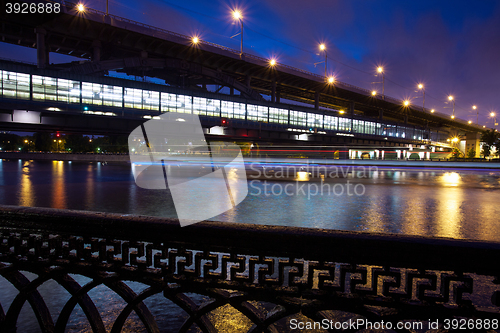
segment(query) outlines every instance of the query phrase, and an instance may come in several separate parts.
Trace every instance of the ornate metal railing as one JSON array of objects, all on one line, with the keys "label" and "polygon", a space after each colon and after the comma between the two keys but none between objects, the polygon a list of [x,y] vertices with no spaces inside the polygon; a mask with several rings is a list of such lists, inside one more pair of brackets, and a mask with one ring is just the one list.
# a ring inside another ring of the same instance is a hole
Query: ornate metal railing
[{"label": "ornate metal railing", "polygon": [[[121,332],[134,312],[136,324],[148,332],[221,332],[288,332],[308,320],[311,325],[326,320],[331,324],[359,320],[372,323],[381,322],[428,323],[433,320],[472,318],[477,321],[494,323],[499,317],[499,272],[500,244],[495,243],[405,236],[369,234],[303,228],[206,222],[180,228],[176,220],[148,217],[48,209],[0,206],[0,275],[15,288],[16,294],[8,309],[0,306],[0,332],[15,332],[21,310],[26,303],[30,305],[43,332],[65,332],[77,305],[81,308],[93,332]],[[120,296],[125,302],[112,320],[106,319],[106,311],[100,311],[90,293],[99,286],[108,286],[108,293]],[[48,304],[53,300],[43,296],[39,288],[48,280],[54,280],[71,295],[55,318]],[[155,304],[146,306],[148,298],[160,295],[179,308],[177,319],[159,323],[156,316],[170,310],[154,308]],[[129,285],[130,281],[139,282],[147,287],[138,293]],[[91,278],[85,284],[77,282],[75,275]],[[35,274],[35,278],[26,277],[27,272]]]}]

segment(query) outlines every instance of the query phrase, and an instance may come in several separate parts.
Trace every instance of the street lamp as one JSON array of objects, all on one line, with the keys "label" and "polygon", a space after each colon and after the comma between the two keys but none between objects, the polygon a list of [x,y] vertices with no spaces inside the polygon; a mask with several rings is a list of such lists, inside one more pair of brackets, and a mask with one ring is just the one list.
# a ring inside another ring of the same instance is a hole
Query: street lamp
[{"label": "street lamp", "polygon": [[192,43],[195,45],[199,43],[199,38],[195,36],[193,37],[192,38]]},{"label": "street lamp", "polygon": [[85,7],[84,5],[80,3],[80,4],[77,5],[77,9],[79,13],[80,12],[81,13],[85,11]]},{"label": "street lamp", "polygon": [[497,126],[498,125],[496,119],[496,114],[495,112],[491,112],[490,114],[490,118],[491,116],[494,120],[494,126]]},{"label": "street lamp", "polygon": [[423,84],[418,84],[418,89],[421,90],[422,90],[423,94],[423,98],[422,109],[425,110],[425,89]]},{"label": "street lamp", "polygon": [[382,99],[386,99],[384,98],[385,94],[385,77],[383,69],[384,68],[380,66],[377,68],[377,72],[381,74],[382,74],[382,79],[383,79],[382,83],[383,83],[382,95]]},{"label": "street lamp", "polygon": [[373,96],[376,96],[377,92],[375,90],[371,92],[372,97]]},{"label": "street lamp", "polygon": [[449,101],[452,102],[453,102],[453,110],[452,117],[450,118],[454,119],[455,117],[455,100],[453,96],[451,95],[449,95],[448,98]]},{"label": "street lamp", "polygon": [[240,58],[242,57],[243,53],[243,18],[240,10],[234,10],[232,14],[233,14],[233,19],[237,20],[235,21],[240,21],[241,25],[241,29],[240,36],[241,34],[240,52]]},{"label": "street lamp", "polygon": [[434,113],[435,111],[435,109],[431,109],[431,111],[429,112]]},{"label": "street lamp", "polygon": [[403,103],[404,106],[407,107],[411,104],[410,103],[409,100],[405,100]]},{"label": "street lamp", "polygon": [[276,65],[276,60],[274,59],[270,59],[269,64],[272,68],[273,67]]},{"label": "street lamp", "polygon": [[333,84],[335,82],[335,78],[332,76],[328,77],[328,80],[327,80],[329,84]]},{"label": "street lamp", "polygon": [[327,77],[327,56],[326,45],[323,43],[319,45],[320,50],[323,51],[324,51],[325,55],[325,77]]}]

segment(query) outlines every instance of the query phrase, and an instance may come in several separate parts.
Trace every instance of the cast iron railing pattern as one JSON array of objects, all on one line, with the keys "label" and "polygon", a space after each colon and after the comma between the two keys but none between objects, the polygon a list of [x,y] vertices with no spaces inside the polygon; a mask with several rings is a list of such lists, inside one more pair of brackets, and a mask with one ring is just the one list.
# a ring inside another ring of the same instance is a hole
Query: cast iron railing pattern
[{"label": "cast iron railing pattern", "polygon": [[[315,321],[326,319],[337,320],[346,313],[353,318],[364,317],[371,321],[428,320],[434,318],[500,318],[498,303],[498,267],[495,263],[500,253],[500,244],[401,236],[373,235],[335,231],[211,222],[180,228],[176,221],[157,218],[3,206],[0,210],[0,275],[13,284],[19,292],[7,311],[0,307],[0,332],[15,332],[20,311],[26,302],[30,304],[43,332],[64,332],[76,305],[80,305],[94,333],[107,331],[101,314],[88,294],[95,286],[106,285],[127,303],[108,330],[112,332],[121,332],[129,315],[134,311],[148,332],[173,331],[173,327],[159,327],[152,313],[144,303],[147,298],[160,293],[186,312],[188,316],[183,324],[174,329],[180,332],[217,332],[219,323],[213,314],[230,305],[249,323],[244,332],[285,332],[289,319],[299,315]],[[43,297],[36,289],[51,278],[71,294],[54,323]],[[485,276],[492,293],[487,295],[493,300],[489,307],[479,307],[464,296],[486,286],[477,284],[477,276]],[[139,293],[135,293],[124,281],[138,281],[149,287]],[[71,277],[70,273],[82,275],[93,279],[83,287]],[[206,296],[205,302],[200,303],[190,297],[191,293]],[[38,277],[30,281],[20,271],[34,272]]]}]

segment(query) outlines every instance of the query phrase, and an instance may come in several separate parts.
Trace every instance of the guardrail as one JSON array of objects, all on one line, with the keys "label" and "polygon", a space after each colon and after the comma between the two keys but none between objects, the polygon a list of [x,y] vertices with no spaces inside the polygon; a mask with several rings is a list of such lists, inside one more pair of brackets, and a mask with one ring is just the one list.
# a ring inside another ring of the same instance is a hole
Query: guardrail
[{"label": "guardrail", "polygon": [[[442,319],[465,318],[499,323],[500,269],[496,263],[500,255],[500,243],[396,235],[372,234],[291,227],[205,222],[182,228],[172,219],[49,209],[0,206],[0,274],[19,291],[6,313],[0,308],[0,327],[3,332],[15,332],[19,313],[27,301],[31,306],[43,332],[63,332],[77,304],[81,307],[94,332],[105,332],[106,309],[98,310],[89,294],[96,287],[104,285],[124,299],[125,304],[110,323],[111,332],[120,332],[132,311],[139,316],[135,319],[150,332],[173,331],[186,332],[197,327],[204,332],[214,332],[237,322],[243,332],[273,332],[288,331],[293,320],[331,320],[337,322],[361,319],[373,322],[420,321],[441,320],[440,328],[446,328]],[[47,280],[54,280],[71,294],[55,322],[38,288]],[[148,308],[144,303],[155,295],[161,295],[178,306],[181,321],[169,322],[163,327],[154,315],[165,315],[166,309]],[[124,281],[138,281],[148,287],[136,293]],[[82,287],[71,274],[79,274],[92,279]],[[38,278],[29,280],[24,275],[25,271],[37,274]]]}]

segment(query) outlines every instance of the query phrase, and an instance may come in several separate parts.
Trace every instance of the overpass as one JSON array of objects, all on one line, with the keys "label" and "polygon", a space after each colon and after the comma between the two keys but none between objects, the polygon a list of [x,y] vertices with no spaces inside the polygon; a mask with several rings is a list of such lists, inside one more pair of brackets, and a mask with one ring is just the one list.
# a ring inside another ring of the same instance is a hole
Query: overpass
[{"label": "overpass", "polygon": [[[191,37],[150,26],[88,8],[80,13],[73,2],[60,2],[60,13],[37,15],[27,20],[20,14],[1,14],[0,41],[37,49],[37,66],[6,61],[1,62],[0,126],[4,129],[17,130],[40,130],[127,134],[140,123],[166,112],[186,112],[200,115],[207,135],[236,139],[268,141],[301,141],[316,144],[381,145],[406,146],[410,145],[447,146],[446,140],[452,135],[465,135],[476,138],[482,128],[457,119],[414,106],[404,107],[402,101],[386,96],[372,96],[370,91],[341,82],[328,83],[325,77],[281,64],[271,66],[269,60],[204,41],[193,45]],[[82,61],[56,65],[49,62],[50,51],[80,57]],[[160,79],[163,84],[125,80],[108,76],[110,72],[119,72],[134,76]]]}]

